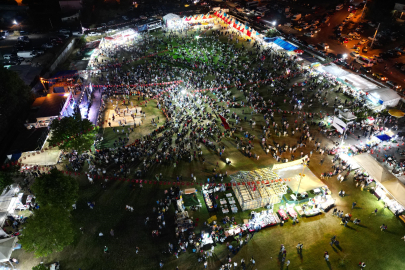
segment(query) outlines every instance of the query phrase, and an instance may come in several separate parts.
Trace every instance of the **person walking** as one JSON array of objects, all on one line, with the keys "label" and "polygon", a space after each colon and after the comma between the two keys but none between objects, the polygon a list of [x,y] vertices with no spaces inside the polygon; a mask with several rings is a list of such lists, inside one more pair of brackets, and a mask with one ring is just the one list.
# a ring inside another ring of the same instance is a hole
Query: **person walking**
[{"label": "person walking", "polygon": [[378,209],[376,208],[372,213],[373,215],[373,212],[376,216],[377,215]]},{"label": "person walking", "polygon": [[355,202],[353,202],[352,205],[352,209],[354,209],[354,207],[355,207],[357,203]]},{"label": "person walking", "polygon": [[114,230],[112,228],[110,231],[110,234],[113,238],[114,236]]},{"label": "person walking", "polygon": [[104,252],[105,254],[108,253],[108,247],[106,245],[104,248]]},{"label": "person walking", "polygon": [[387,229],[387,225],[383,224],[380,226],[381,231],[385,231]]},{"label": "person walking", "polygon": [[324,255],[325,261],[327,261],[328,263],[329,259],[329,255],[327,251],[325,251]]}]

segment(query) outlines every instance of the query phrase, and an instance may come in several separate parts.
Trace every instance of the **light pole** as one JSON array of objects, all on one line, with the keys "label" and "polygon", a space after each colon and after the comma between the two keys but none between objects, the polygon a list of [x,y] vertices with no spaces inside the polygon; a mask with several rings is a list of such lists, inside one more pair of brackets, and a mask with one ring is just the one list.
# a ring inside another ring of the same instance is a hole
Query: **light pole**
[{"label": "light pole", "polygon": [[376,38],[376,36],[380,26],[380,23],[379,23],[375,33],[373,37],[372,44],[371,42],[370,48],[372,49],[373,44]]},{"label": "light pole", "polygon": [[15,20],[13,22],[14,25],[20,26],[20,32],[21,30],[21,24],[19,23]]},{"label": "light pole", "polygon": [[360,22],[362,20],[366,6],[368,1],[366,0],[366,2],[363,8],[362,13],[360,18]]},{"label": "light pole", "polygon": [[297,197],[297,196],[300,186],[302,180],[305,176],[304,172],[306,165],[307,167],[307,162],[305,161],[303,161],[303,168],[302,173],[298,174],[300,175],[300,179],[298,187],[295,193],[296,197]]}]

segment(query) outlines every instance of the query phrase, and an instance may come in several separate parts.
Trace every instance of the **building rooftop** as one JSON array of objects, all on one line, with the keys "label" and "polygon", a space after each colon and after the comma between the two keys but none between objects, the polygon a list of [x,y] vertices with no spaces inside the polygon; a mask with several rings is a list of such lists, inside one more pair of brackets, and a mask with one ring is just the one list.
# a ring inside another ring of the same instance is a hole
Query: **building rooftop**
[{"label": "building rooftop", "polygon": [[48,94],[48,95],[44,97],[40,97],[35,100],[31,107],[32,110],[36,111],[35,116],[35,118],[49,117],[58,116],[62,110],[64,105],[65,104],[68,97],[69,96],[64,93],[56,93],[52,94]]},{"label": "building rooftop", "polygon": [[42,128],[22,129],[18,136],[15,140],[10,148],[10,153],[25,152],[40,150],[42,146],[45,141],[49,131],[47,127],[40,127]]}]

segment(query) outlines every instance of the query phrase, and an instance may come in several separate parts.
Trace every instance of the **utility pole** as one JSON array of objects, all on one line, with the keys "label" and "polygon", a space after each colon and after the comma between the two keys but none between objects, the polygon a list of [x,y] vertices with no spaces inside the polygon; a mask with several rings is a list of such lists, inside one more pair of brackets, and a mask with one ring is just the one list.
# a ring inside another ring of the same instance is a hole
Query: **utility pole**
[{"label": "utility pole", "polygon": [[379,23],[375,33],[373,37],[372,44],[371,42],[370,48],[372,49],[373,44],[375,40],[376,36],[380,26],[380,23]]},{"label": "utility pole", "polygon": [[360,18],[360,22],[362,20],[366,6],[368,2],[367,0],[366,1],[366,2],[363,8],[362,13]]}]

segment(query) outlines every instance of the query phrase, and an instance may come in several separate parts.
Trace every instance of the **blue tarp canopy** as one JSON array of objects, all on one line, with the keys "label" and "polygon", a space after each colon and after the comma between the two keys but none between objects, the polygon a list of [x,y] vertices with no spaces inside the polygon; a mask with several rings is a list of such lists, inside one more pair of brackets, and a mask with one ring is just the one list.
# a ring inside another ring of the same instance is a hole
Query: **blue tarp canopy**
[{"label": "blue tarp canopy", "polygon": [[297,49],[297,47],[286,41],[282,39],[278,38],[277,39],[273,41],[273,43],[288,51],[293,51]]},{"label": "blue tarp canopy", "polygon": [[264,41],[268,43],[273,42],[278,38],[273,37],[273,38],[266,37],[265,36]]},{"label": "blue tarp canopy", "polygon": [[391,137],[385,134],[380,135],[376,136],[379,140],[384,141],[388,141],[392,138]]}]

